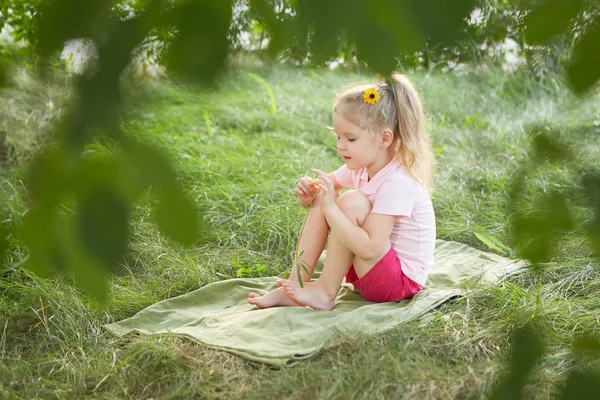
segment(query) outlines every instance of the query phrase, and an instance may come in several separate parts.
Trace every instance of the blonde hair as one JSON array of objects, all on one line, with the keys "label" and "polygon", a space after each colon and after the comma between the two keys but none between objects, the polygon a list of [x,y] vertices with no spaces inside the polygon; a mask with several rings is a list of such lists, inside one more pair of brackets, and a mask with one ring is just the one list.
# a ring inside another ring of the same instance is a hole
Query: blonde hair
[{"label": "blonde hair", "polygon": [[[433,174],[435,163],[433,150],[430,138],[425,128],[426,119],[420,98],[411,80],[405,75],[398,73],[392,73],[389,85],[383,82],[371,84],[351,86],[339,95],[334,110],[340,105],[347,105],[352,107],[351,112],[343,114],[348,120],[373,134],[378,134],[387,129],[392,130],[394,137],[392,147],[394,156],[399,163],[405,166],[408,171],[431,195],[433,191]],[[363,96],[366,89],[377,89],[380,99],[374,104],[365,103]]]}]

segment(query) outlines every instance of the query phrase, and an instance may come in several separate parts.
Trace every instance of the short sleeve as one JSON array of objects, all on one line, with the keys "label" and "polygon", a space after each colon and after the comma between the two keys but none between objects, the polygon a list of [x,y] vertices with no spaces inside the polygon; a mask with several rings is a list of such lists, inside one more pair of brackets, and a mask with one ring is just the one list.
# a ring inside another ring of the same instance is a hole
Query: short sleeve
[{"label": "short sleeve", "polygon": [[344,188],[350,188],[354,187],[350,171],[347,167],[346,165],[343,165],[334,172],[333,173],[338,184],[340,186]]},{"label": "short sleeve", "polygon": [[391,180],[383,183],[374,197],[373,206],[371,211],[372,213],[398,216],[406,216],[410,217],[416,201],[416,195],[415,188],[410,184],[406,182],[395,180]]}]

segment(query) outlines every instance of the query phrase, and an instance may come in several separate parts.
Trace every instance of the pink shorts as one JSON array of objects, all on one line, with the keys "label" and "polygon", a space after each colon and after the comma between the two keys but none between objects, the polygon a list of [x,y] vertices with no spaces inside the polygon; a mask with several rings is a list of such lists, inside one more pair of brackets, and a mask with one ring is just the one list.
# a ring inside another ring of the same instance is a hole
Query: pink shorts
[{"label": "pink shorts", "polygon": [[400,261],[392,248],[390,249],[379,262],[372,267],[362,278],[359,278],[352,264],[346,275],[346,282],[353,284],[365,299],[372,302],[392,302],[410,298],[422,290],[423,286],[413,281],[405,275],[401,269]]}]

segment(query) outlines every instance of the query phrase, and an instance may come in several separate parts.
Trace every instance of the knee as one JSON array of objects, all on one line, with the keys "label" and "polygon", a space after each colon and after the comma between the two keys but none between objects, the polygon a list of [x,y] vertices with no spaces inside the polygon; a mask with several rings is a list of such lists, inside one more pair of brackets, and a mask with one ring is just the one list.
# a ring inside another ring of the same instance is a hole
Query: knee
[{"label": "knee", "polygon": [[336,202],[339,208],[348,216],[358,224],[361,225],[364,221],[372,209],[372,205],[366,195],[357,190],[352,190],[344,192],[340,195]]}]

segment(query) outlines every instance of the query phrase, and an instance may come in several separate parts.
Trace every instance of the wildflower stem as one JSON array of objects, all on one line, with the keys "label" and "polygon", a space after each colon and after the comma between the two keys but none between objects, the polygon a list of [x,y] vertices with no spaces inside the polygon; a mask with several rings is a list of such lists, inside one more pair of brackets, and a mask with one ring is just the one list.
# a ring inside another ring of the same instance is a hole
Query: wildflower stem
[{"label": "wildflower stem", "polygon": [[[303,232],[305,228],[306,222],[312,206],[314,200],[314,196],[307,208],[308,209],[305,215],[300,232],[297,242],[294,261],[293,265],[295,266],[297,273],[297,278],[301,288],[303,288],[303,283],[301,271],[302,269],[302,263],[300,260],[301,254],[299,254],[299,247]],[[301,252],[304,253],[304,251]]]}]

